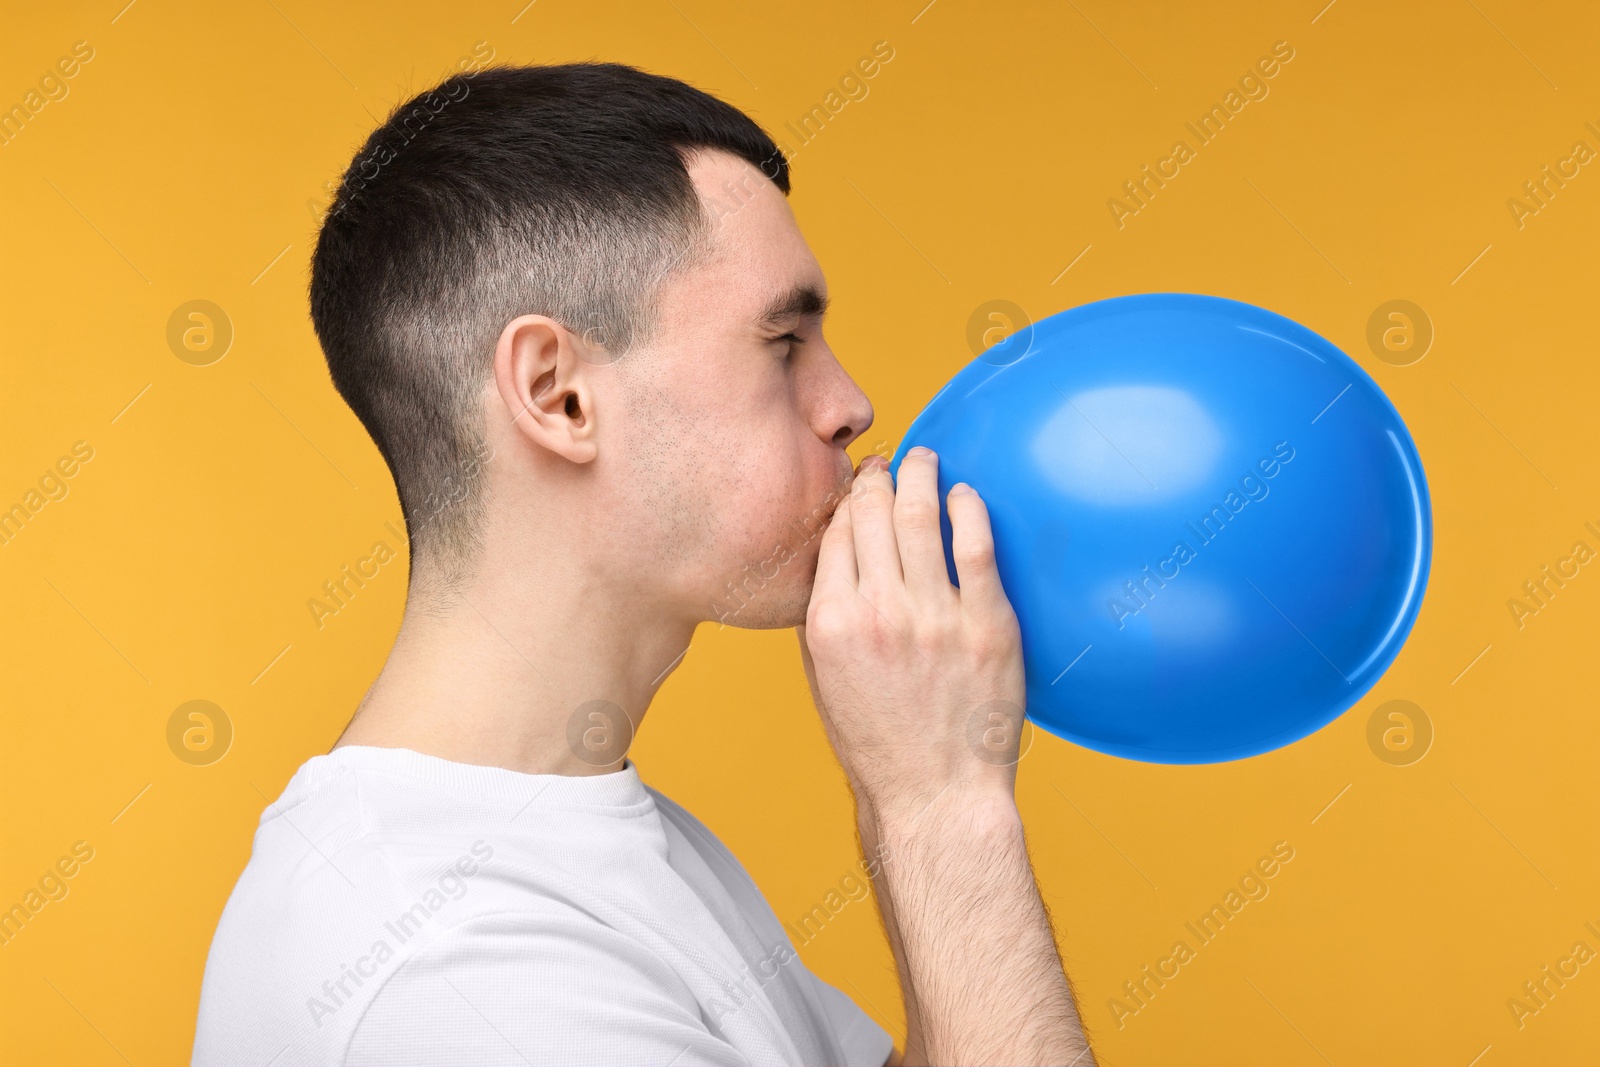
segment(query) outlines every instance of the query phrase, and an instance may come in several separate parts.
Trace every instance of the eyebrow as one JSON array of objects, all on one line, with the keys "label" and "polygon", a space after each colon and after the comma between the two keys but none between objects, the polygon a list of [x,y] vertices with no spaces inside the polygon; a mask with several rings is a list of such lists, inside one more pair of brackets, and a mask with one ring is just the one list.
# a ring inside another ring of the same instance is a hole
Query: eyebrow
[{"label": "eyebrow", "polygon": [[826,315],[831,299],[810,284],[801,284],[781,293],[769,303],[756,320],[756,325],[766,327],[775,326],[797,317]]}]

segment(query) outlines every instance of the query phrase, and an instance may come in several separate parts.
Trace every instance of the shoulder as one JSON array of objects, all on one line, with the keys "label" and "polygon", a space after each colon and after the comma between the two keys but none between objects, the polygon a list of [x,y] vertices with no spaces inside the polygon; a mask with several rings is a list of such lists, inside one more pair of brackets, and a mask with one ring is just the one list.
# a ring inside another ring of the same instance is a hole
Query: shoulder
[{"label": "shoulder", "polygon": [[469,1061],[478,1064],[686,1064],[743,1065],[746,1061],[728,1041],[708,1029],[697,998],[674,967],[644,946],[573,907],[552,903],[549,907],[475,916],[457,924],[406,959],[383,983],[362,1013],[349,1045],[348,1063],[449,1062]]},{"label": "shoulder", "polygon": [[248,1043],[309,1040],[307,1055],[320,1056],[348,1025],[385,974],[457,922],[500,905],[505,883],[494,877],[497,855],[493,835],[474,835],[471,821],[419,821],[406,813],[409,806],[428,803],[419,787],[324,762],[319,756],[301,767],[279,798],[263,810],[249,859],[226,903],[210,947],[202,982],[195,1062],[273,1055],[278,1049]]}]

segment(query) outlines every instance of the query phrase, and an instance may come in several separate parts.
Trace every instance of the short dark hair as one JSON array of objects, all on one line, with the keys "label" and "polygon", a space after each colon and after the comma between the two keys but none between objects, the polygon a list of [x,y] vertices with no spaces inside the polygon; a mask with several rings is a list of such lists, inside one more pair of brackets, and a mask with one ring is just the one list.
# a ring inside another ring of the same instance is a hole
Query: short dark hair
[{"label": "short dark hair", "polygon": [[614,62],[539,66],[496,66],[459,74],[399,105],[356,154],[322,223],[312,261],[309,309],[334,385],[376,442],[396,483],[415,562],[421,555],[454,567],[477,548],[483,504],[481,396],[491,374],[493,348],[505,324],[521,314],[545,314],[600,345],[611,360],[649,337],[656,321],[655,297],[666,276],[699,260],[711,224],[690,179],[685,159],[698,149],[721,149],[751,162],[787,196],[788,162],[770,137],[742,111],[682,82]]}]

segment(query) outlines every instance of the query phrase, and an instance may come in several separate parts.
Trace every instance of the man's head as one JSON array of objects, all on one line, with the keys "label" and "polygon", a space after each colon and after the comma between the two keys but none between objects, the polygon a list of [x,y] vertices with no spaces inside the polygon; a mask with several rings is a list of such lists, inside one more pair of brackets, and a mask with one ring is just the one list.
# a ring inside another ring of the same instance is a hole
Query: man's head
[{"label": "man's head", "polygon": [[753,626],[787,626],[804,619],[819,529],[851,474],[844,448],[871,424],[872,409],[820,337],[826,283],[786,204],[789,170],[778,147],[743,113],[685,84],[612,63],[553,67],[495,68],[456,77],[399,107],[356,156],[323,225],[313,263],[311,313],[336,386],[374,438],[395,478],[412,543],[414,583],[441,591],[536,556],[650,607]]}]

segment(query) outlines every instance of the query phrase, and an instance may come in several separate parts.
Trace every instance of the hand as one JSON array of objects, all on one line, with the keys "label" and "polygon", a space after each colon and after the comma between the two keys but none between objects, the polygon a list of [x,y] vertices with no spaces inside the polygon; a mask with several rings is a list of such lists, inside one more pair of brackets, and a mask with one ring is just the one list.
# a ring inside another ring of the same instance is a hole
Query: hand
[{"label": "hand", "polygon": [[1021,1063],[1094,1065],[1032,870],[1012,790],[1026,693],[1019,626],[999,580],[987,510],[975,491],[956,485],[947,498],[960,589],[950,583],[940,534],[936,456],[913,448],[901,465],[898,495],[883,462],[869,456],[823,536],[806,624],[799,628],[802,657],[826,731],[855,791],[863,849],[882,861],[875,874],[876,898],[895,957],[907,1018],[908,1063]]},{"label": "hand", "polygon": [[898,492],[882,458],[871,455],[862,463],[849,495],[838,507],[822,540],[806,624],[799,628],[802,659],[825,730],[860,802],[876,809],[918,810],[944,793],[1011,796],[1025,702],[1025,685],[1019,626],[998,576],[987,508],[974,490],[958,483],[946,497],[960,589],[949,581],[940,530],[936,454],[914,447],[901,463]]}]

